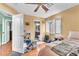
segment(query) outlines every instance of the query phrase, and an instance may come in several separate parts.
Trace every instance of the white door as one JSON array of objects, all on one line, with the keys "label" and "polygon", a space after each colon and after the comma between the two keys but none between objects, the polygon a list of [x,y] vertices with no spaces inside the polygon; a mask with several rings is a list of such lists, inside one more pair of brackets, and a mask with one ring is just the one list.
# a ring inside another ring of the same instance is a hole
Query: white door
[{"label": "white door", "polygon": [[10,31],[10,25],[9,25],[11,21],[12,20],[5,20],[5,40],[7,43],[10,39],[10,33],[9,35]]},{"label": "white door", "polygon": [[2,44],[5,44],[5,19],[3,17],[2,22]]},{"label": "white door", "polygon": [[2,26],[2,44],[6,44],[9,40],[9,30],[10,32],[9,20],[5,19],[1,20],[3,21]]},{"label": "white door", "polygon": [[17,51],[15,52],[23,53],[24,51],[23,47],[24,39],[23,34],[24,36],[24,28],[23,19],[23,15],[21,14],[17,14],[19,15],[14,15],[12,18],[12,51]]}]

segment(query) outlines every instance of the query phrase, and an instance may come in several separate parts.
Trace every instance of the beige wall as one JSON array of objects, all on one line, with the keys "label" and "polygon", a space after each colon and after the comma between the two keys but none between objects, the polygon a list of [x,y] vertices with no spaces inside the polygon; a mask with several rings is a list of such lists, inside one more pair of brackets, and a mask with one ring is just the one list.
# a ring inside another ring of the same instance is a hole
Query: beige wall
[{"label": "beige wall", "polygon": [[76,6],[70,9],[64,11],[55,15],[48,18],[49,19],[53,20],[53,18],[55,18],[57,16],[61,16],[62,20],[62,36],[63,34],[65,38],[66,36],[67,38],[69,31],[79,31],[79,5],[77,6]]},{"label": "beige wall", "polygon": [[26,32],[30,32],[31,34],[31,38],[33,41],[35,36],[35,32],[34,21],[36,20],[40,20],[40,27],[41,39],[43,38],[45,31],[45,23],[43,18],[36,17],[32,16],[27,16],[26,14],[24,21],[24,23],[28,22],[29,24],[30,25],[25,25],[25,28]]},{"label": "beige wall", "polygon": [[[77,6],[76,6],[72,8],[57,14],[53,16],[50,16],[48,19],[54,20],[52,19],[55,18],[57,16],[61,16],[62,20],[62,33],[66,38],[70,30],[71,31],[79,31],[79,5]],[[31,39],[34,39],[34,29],[35,31],[34,27],[33,20],[37,20],[40,19],[41,25],[41,31],[40,29],[41,33],[41,38],[42,36],[42,39],[45,34],[45,22],[43,18],[36,17],[32,16],[27,16],[27,14],[24,18],[24,22],[29,22],[30,25],[28,26],[25,25],[25,29],[27,32],[31,32]],[[17,14],[17,11],[3,3],[0,3],[0,8],[5,10],[14,14]],[[42,22],[42,20],[43,20],[43,21]]]},{"label": "beige wall", "polygon": [[[40,20],[40,25],[41,23],[40,29],[41,27],[40,34],[41,32],[41,37],[43,37],[45,32],[45,28],[43,27],[45,27],[45,23],[43,18],[38,17],[30,16],[25,15],[24,18],[24,23],[26,22],[29,22],[30,25],[27,26],[24,24],[25,25],[25,28],[26,32],[30,32],[31,34],[31,39],[35,39],[34,38],[35,33],[34,30],[35,32],[34,25],[33,21],[36,20]],[[7,4],[1,3],[0,4],[0,8],[4,10],[13,14],[17,14],[17,11],[9,6],[5,5]],[[43,19],[43,23],[42,21]]]}]

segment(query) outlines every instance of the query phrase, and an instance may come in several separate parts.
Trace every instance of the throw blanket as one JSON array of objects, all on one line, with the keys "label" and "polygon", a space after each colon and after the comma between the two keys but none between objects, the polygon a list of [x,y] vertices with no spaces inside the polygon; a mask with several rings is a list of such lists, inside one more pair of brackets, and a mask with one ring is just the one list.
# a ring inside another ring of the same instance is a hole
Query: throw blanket
[{"label": "throw blanket", "polygon": [[56,53],[61,56],[65,56],[78,44],[76,44],[73,42],[68,41],[64,41],[64,42],[52,48],[52,50]]}]

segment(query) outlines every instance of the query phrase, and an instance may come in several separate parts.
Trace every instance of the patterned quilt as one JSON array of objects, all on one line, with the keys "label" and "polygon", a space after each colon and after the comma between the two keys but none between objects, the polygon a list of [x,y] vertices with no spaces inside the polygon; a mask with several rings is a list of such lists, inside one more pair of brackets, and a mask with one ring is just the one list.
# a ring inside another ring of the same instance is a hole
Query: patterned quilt
[{"label": "patterned quilt", "polygon": [[56,53],[61,56],[65,56],[78,44],[75,44],[75,42],[68,41],[64,41],[64,42],[52,48],[52,50]]}]

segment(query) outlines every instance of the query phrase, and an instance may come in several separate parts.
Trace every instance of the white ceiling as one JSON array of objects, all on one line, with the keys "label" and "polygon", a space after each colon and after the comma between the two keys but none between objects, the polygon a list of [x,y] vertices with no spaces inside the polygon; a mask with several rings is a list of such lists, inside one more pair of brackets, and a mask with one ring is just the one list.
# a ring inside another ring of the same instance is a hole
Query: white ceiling
[{"label": "white ceiling", "polygon": [[40,9],[36,12],[34,12],[34,11],[37,6],[36,4],[31,4],[17,3],[8,3],[6,4],[12,7],[19,12],[24,14],[27,15],[35,16],[39,17],[46,18],[50,16],[63,11],[75,6],[79,4],[73,3],[75,4],[71,3],[54,3],[54,6],[53,4],[50,8],[49,6],[49,11],[45,12],[42,8],[38,8]]}]

